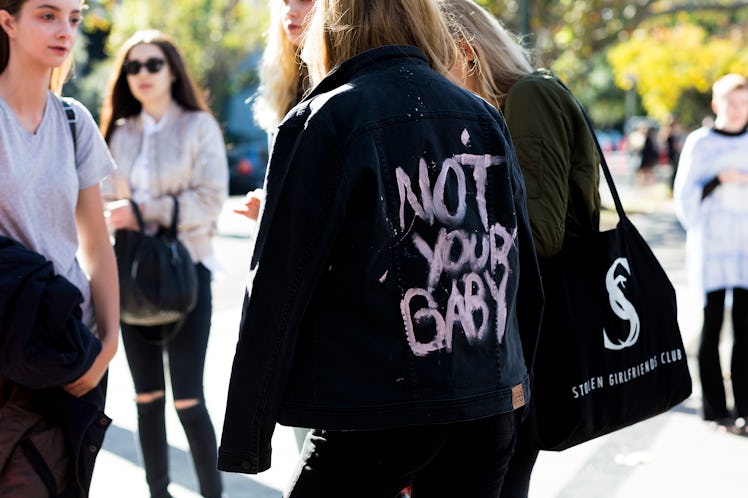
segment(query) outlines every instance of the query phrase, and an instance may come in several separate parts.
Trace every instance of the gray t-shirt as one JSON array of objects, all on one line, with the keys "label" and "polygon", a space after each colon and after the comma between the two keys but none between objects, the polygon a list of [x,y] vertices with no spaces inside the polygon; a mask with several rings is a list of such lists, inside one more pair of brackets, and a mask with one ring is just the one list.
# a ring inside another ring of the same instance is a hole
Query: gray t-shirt
[{"label": "gray t-shirt", "polygon": [[50,91],[42,120],[35,134],[24,128],[4,99],[0,96],[0,233],[18,241],[28,248],[41,254],[53,262],[54,270],[78,286],[84,296],[83,311],[84,320],[90,327],[94,324],[90,298],[90,285],[76,258],[78,247],[75,213],[79,191],[97,184],[114,169],[114,163],[107,146],[88,110],[76,101],[70,100],[77,118],[77,155],[74,148],[67,116],[60,100]]}]

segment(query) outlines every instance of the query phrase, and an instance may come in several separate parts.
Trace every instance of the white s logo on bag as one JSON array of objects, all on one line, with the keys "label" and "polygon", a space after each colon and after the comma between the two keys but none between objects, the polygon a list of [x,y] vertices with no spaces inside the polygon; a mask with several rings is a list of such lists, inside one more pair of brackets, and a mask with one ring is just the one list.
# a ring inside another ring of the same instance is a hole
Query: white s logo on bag
[{"label": "white s logo on bag", "polygon": [[607,332],[603,329],[604,343],[605,349],[616,350],[620,350],[635,344],[639,336],[640,327],[640,323],[638,315],[633,305],[622,292],[627,278],[624,274],[615,275],[616,270],[619,265],[630,275],[631,274],[629,264],[626,258],[618,258],[613,262],[606,275],[606,287],[609,294],[609,303],[614,313],[623,320],[627,320],[631,323],[628,337],[621,342],[617,343],[612,342],[608,337]]}]

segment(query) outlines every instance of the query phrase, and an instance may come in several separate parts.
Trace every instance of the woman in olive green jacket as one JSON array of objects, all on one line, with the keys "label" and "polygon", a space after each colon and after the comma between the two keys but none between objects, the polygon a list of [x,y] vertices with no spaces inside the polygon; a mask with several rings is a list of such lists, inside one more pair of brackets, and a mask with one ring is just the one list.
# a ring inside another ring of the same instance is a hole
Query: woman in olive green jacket
[{"label": "woman in olive green jacket", "polygon": [[[598,190],[600,161],[593,138],[575,98],[553,73],[542,69],[536,70],[531,66],[527,51],[491,14],[471,0],[438,0],[463,55],[462,64],[457,64],[450,73],[453,81],[485,99],[503,111],[526,184],[528,212],[539,261],[553,256],[561,250],[565,238],[599,230],[600,199]],[[531,447],[520,431],[514,455],[511,460],[502,491],[501,497],[519,498],[528,496],[530,475],[538,455],[538,449]],[[556,296],[545,294],[546,303],[552,302]],[[537,363],[533,366],[536,371],[545,367]],[[546,334],[545,320],[540,335]]]}]

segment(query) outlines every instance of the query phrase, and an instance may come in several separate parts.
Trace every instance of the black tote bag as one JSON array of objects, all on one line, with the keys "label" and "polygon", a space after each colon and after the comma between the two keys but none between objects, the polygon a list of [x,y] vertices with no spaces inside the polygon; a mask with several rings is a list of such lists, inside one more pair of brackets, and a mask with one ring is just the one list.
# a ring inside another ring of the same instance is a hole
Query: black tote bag
[{"label": "black tote bag", "polygon": [[[625,214],[604,156],[595,138],[603,172],[613,198],[619,221],[614,229],[566,239],[560,254],[541,261],[546,300],[542,328],[537,350],[526,433],[532,447],[547,450],[562,450],[665,412],[688,397],[692,387],[686,356],[678,323],[675,291],[665,272],[646,242]],[[588,125],[594,137],[593,128],[585,113]]]},{"label": "black tote bag", "polygon": [[146,326],[152,328],[139,330],[149,342],[160,344],[168,341],[178,331],[186,317],[196,305],[198,286],[196,268],[187,250],[177,238],[177,226],[179,215],[179,205],[175,196],[171,227],[161,228],[157,234],[151,236],[145,232],[143,219],[138,206],[130,201],[140,230],[116,230],[114,249],[117,260],[120,289],[120,307],[121,321],[128,324]]}]

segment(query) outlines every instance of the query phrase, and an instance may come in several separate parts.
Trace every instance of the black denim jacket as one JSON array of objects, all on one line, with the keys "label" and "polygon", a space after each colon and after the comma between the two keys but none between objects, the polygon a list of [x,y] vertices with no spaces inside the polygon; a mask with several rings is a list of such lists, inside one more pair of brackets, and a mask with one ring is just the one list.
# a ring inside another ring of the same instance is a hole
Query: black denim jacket
[{"label": "black denim jacket", "polygon": [[[543,301],[526,211],[523,181],[502,117],[494,108],[432,71],[421,51],[411,46],[389,46],[368,51],[341,64],[284,118],[273,144],[266,183],[267,194],[254,251],[229,390],[218,468],[236,472],[256,473],[270,467],[270,442],[275,423],[342,431],[457,422],[507,412],[527,404],[530,386],[519,333],[522,326],[530,344],[525,353],[531,361]],[[526,315],[517,311],[520,258],[528,295]]]}]

